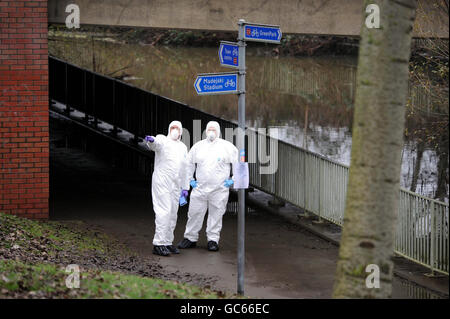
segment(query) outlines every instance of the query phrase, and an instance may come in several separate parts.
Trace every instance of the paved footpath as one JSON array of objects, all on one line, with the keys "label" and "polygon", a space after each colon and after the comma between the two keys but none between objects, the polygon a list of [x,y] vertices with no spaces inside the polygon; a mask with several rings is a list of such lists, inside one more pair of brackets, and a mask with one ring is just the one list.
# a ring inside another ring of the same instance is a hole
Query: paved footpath
[{"label": "paved footpath", "polygon": [[[339,247],[341,236],[341,227],[323,220],[319,223],[317,217],[313,215],[305,215],[303,211],[293,205],[289,204],[282,206],[275,206],[267,204],[273,200],[272,196],[266,194],[260,191],[256,190],[249,194],[249,201],[253,206],[270,213],[281,217],[293,224],[300,226],[302,229],[307,230],[313,234],[330,242]],[[449,297],[449,280],[447,276],[437,273],[433,276],[429,276],[431,271],[425,267],[399,256],[394,256],[394,275],[414,284],[409,285],[409,289],[417,292],[416,296],[422,298],[427,296],[431,297],[436,296],[447,298]]]}]

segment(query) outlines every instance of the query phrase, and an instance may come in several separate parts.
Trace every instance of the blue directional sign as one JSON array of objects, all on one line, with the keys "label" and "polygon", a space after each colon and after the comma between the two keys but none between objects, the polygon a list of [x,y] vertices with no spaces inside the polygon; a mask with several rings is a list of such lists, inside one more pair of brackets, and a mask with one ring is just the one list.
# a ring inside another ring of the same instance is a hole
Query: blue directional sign
[{"label": "blue directional sign", "polygon": [[265,42],[274,43],[280,43],[281,38],[282,36],[282,32],[278,26],[260,25],[246,24],[244,27],[244,40],[253,41]]},{"label": "blue directional sign", "polygon": [[222,66],[238,68],[239,66],[239,47],[237,43],[222,41],[221,41],[219,49],[219,57],[220,63]]},{"label": "blue directional sign", "polygon": [[204,74],[198,75],[194,85],[196,91],[198,95],[219,94],[234,94],[238,93],[238,73],[211,73],[209,74]]}]

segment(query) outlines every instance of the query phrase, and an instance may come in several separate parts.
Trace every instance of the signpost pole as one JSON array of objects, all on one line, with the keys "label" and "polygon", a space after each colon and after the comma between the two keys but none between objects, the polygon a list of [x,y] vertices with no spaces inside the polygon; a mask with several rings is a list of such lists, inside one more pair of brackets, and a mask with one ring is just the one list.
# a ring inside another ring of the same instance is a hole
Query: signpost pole
[{"label": "signpost pole", "polygon": [[[220,63],[222,66],[234,68],[238,67],[238,72],[220,73],[214,73],[199,75],[194,84],[195,89],[198,95],[219,94],[238,94],[238,131],[236,144],[239,152],[238,159],[239,171],[242,172],[242,167],[246,171],[245,176],[247,175],[246,184],[240,183],[234,185],[238,191],[238,231],[237,240],[238,244],[237,251],[238,274],[237,279],[237,293],[243,296],[244,292],[245,247],[245,189],[248,188],[248,167],[246,161],[245,136],[245,82],[246,66],[245,55],[246,41],[253,41],[269,43],[280,43],[282,34],[279,26],[249,23],[248,24],[241,18],[238,23],[238,43],[222,41],[218,51]],[[235,52],[238,46],[238,54]]]},{"label": "signpost pole", "polygon": [[[237,140],[237,144],[239,152],[239,162],[245,162],[245,74],[246,70],[245,61],[245,48],[246,44],[244,40],[244,20],[240,19],[238,23],[239,27],[238,39],[239,51],[239,58],[238,81],[239,85],[238,100],[238,127],[239,125]],[[238,189],[238,203],[239,207],[238,212],[238,245],[237,249],[238,253],[238,263],[237,290],[238,294],[243,295],[244,293],[244,279],[245,257],[245,189]]]}]

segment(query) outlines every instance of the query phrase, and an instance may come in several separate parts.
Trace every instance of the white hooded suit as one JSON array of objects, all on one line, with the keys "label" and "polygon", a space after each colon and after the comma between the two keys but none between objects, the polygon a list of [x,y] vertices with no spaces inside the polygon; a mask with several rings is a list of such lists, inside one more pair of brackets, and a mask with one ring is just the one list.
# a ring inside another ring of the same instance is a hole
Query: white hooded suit
[{"label": "white hooded suit", "polygon": [[[179,121],[174,121],[170,123],[167,136],[161,135],[157,135],[153,143],[147,141],[147,146],[155,153],[154,170],[152,176],[152,195],[153,207],[155,214],[155,235],[153,241],[153,245],[158,246],[162,245],[167,246],[172,244],[174,237],[174,230],[176,225],[180,194],[182,189],[189,189],[189,183],[183,184],[186,180],[185,173],[185,167],[187,155],[187,147],[181,140],[182,126]],[[170,136],[170,128],[174,126],[178,127],[180,131],[179,139],[173,140]]]},{"label": "white hooded suit", "polygon": [[209,122],[207,128],[211,126],[215,127],[218,135],[212,142],[207,139],[201,140],[194,145],[189,152],[187,159],[186,182],[189,182],[192,178],[195,171],[198,185],[191,191],[187,223],[184,237],[193,242],[198,241],[198,233],[201,229],[206,211],[208,210],[207,228],[206,231],[208,241],[212,241],[219,242],[222,225],[222,217],[226,210],[229,194],[229,188],[225,187],[224,183],[226,179],[230,178],[232,165],[238,161],[238,150],[232,143],[220,138],[220,125],[216,122]]}]

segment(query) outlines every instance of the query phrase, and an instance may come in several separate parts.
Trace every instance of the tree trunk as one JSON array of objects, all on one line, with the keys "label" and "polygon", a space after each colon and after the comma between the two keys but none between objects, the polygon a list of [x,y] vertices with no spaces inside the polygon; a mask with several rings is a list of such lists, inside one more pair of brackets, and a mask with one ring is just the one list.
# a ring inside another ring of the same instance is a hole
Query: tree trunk
[{"label": "tree trunk", "polygon": [[[364,9],[370,4],[377,4],[380,9],[380,28],[367,28],[364,21],[362,27],[357,75],[351,161],[343,231],[333,294],[333,298],[386,298],[391,296],[393,265],[392,259],[398,206],[401,162],[401,152],[403,144],[404,116],[408,90],[408,66],[409,62],[412,30],[415,14],[416,0],[371,0],[365,2]],[[371,264],[378,266],[380,278],[380,288],[367,288],[366,283],[367,274],[366,267]]]},{"label": "tree trunk", "polygon": [[420,172],[421,165],[424,149],[424,142],[420,140],[417,144],[417,153],[416,160],[413,167],[413,172],[411,185],[410,187],[410,191],[415,192],[417,187],[418,176]]},{"label": "tree trunk", "polygon": [[448,131],[441,135],[439,145],[437,151],[438,155],[437,176],[437,187],[435,195],[435,199],[439,199],[439,200],[444,202],[446,197],[448,193],[449,175],[449,161],[448,163],[449,158],[448,137]]}]

